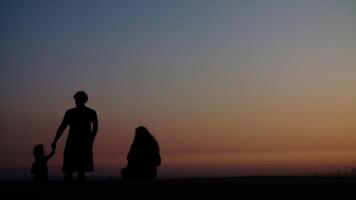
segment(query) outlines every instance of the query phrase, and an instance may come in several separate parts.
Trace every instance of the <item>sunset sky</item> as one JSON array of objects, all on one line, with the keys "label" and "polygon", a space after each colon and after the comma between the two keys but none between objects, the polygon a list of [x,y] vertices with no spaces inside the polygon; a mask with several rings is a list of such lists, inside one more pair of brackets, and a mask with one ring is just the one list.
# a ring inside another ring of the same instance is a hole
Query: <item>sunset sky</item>
[{"label": "sunset sky", "polygon": [[[0,176],[30,176],[29,170],[33,161],[32,146],[41,143],[45,145],[46,152],[50,152],[50,144],[66,110],[74,106],[73,96],[76,91],[83,90],[89,94],[88,106],[96,110],[99,120],[99,129],[94,148],[94,155],[96,171],[89,175],[119,175],[121,170],[126,164],[126,156],[133,138],[134,130],[139,125],[145,125],[157,139],[161,147],[162,165],[158,172],[160,177],[221,176],[265,174],[298,174],[319,172],[324,173],[333,172],[340,168],[356,167],[356,1],[350,0],[215,0],[169,1],[165,0],[135,1],[97,0],[59,1],[35,0],[31,1],[1,0],[0,8]],[[51,175],[61,174],[62,156],[67,133],[59,141],[55,157],[49,161],[49,171]]]}]

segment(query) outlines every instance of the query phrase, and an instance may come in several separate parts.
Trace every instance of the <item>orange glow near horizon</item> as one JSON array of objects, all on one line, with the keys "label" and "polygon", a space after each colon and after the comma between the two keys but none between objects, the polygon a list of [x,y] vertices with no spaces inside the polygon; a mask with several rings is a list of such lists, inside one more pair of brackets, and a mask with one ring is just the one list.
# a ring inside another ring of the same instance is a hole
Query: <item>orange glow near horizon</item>
[{"label": "orange glow near horizon", "polygon": [[[356,83],[355,4],[348,1],[316,1],[204,1],[204,6],[196,2],[113,2],[109,5],[96,2],[74,3],[70,5],[62,1],[37,3],[31,2],[0,3],[0,28],[5,31],[0,34],[0,128],[0,176],[6,176],[8,172],[15,169],[25,175],[29,175],[29,167],[33,161],[32,150],[34,145],[42,143],[48,153],[50,144],[66,110],[74,106],[73,95],[76,91],[83,90],[89,94],[88,106],[96,110],[99,121],[99,129],[94,148],[96,174],[120,174],[120,169],[126,165],[126,159],[136,126],[145,125],[157,139],[161,147],[162,165],[159,170],[161,176],[227,176],[231,175],[326,173],[342,168],[356,167]],[[61,171],[63,149],[67,131],[60,140],[55,157],[49,161],[50,173],[58,175]]]}]

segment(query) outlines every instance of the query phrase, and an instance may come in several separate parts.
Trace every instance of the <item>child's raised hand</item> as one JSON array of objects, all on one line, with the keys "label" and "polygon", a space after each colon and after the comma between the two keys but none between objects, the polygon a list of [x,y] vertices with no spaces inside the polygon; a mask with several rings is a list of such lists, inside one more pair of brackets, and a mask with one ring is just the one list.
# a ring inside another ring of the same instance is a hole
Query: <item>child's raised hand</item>
[{"label": "child's raised hand", "polygon": [[56,148],[52,146],[52,149],[49,155],[46,156],[47,159],[49,159],[55,154],[55,150]]}]

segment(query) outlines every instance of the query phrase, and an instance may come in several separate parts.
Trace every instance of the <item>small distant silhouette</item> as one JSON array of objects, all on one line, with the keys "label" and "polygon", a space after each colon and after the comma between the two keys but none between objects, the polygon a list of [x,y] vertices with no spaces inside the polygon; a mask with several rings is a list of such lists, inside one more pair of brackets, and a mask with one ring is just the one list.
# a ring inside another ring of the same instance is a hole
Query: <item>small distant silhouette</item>
[{"label": "small distant silhouette", "polygon": [[78,180],[85,180],[85,172],[89,172],[94,170],[93,152],[92,151],[94,141],[98,128],[98,122],[96,112],[92,109],[85,106],[85,105],[88,100],[88,95],[83,91],[78,91],[74,96],[76,107],[71,109],[67,110],[64,116],[63,120],[58,129],[54,140],[52,143],[52,147],[56,147],[57,142],[62,135],[67,126],[69,126],[69,132],[66,143],[64,151],[63,168],[62,170],[65,175],[65,180],[70,181],[72,180],[72,173],[78,171]]},{"label": "small distant silhouette", "polygon": [[158,142],[155,139],[145,127],[141,126],[137,128],[136,127],[134,140],[130,148],[127,158],[128,163],[126,169],[125,167],[121,172],[123,179],[129,180],[146,179],[144,180],[156,179],[157,175],[157,168],[161,163],[160,151]]},{"label": "small distant silhouette", "polygon": [[48,170],[47,163],[49,159],[53,156],[55,152],[55,148],[52,148],[52,149],[49,155],[45,155],[45,153],[44,148],[42,144],[37,144],[33,149],[33,155],[35,159],[34,163],[32,165],[31,170],[31,174],[33,174],[34,181],[42,182],[48,180]]}]

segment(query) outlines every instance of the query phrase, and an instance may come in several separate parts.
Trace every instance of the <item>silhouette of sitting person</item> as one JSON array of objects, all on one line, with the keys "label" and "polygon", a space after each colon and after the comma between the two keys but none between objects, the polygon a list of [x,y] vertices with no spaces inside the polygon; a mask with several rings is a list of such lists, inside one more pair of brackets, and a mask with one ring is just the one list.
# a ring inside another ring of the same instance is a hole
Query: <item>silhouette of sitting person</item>
[{"label": "silhouette of sitting person", "polygon": [[98,126],[98,122],[96,112],[92,109],[85,106],[86,101],[87,102],[88,98],[87,94],[83,91],[78,91],[74,96],[76,107],[71,109],[67,110],[64,116],[63,120],[58,129],[54,140],[52,143],[52,147],[56,147],[57,142],[62,135],[67,126],[69,126],[69,131],[64,151],[63,166],[62,170],[65,175],[65,181],[72,181],[72,173],[78,172],[78,180],[85,181],[85,172],[89,172],[94,170],[93,152],[92,152],[94,140],[97,132]]},{"label": "silhouette of sitting person", "polygon": [[32,165],[31,170],[31,174],[33,174],[34,181],[43,182],[48,180],[48,170],[47,163],[49,159],[53,156],[55,152],[55,148],[52,148],[52,149],[49,155],[45,155],[45,153],[44,148],[42,144],[37,144],[33,149],[33,155],[35,159],[34,163]]},{"label": "silhouette of sitting person", "polygon": [[121,171],[122,177],[123,179],[130,180],[144,179],[145,180],[156,179],[157,175],[157,168],[161,163],[160,151],[158,142],[155,139],[145,127],[141,126],[137,128],[136,127],[134,140],[130,148],[127,158],[128,163],[126,168]]}]

